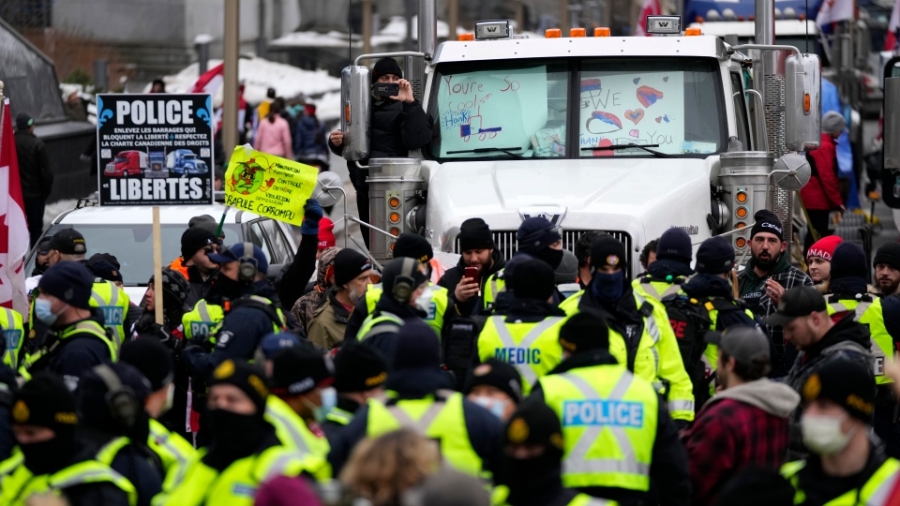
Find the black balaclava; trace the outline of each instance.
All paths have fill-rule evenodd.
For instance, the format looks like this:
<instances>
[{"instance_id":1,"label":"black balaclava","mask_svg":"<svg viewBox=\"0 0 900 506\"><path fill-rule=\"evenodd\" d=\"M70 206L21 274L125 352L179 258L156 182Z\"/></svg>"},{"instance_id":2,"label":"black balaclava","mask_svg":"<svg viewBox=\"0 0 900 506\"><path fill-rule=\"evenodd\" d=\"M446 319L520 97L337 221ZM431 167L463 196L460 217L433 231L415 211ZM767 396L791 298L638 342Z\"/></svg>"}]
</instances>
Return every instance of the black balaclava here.
<instances>
[{"instance_id":1,"label":"black balaclava","mask_svg":"<svg viewBox=\"0 0 900 506\"><path fill-rule=\"evenodd\" d=\"M12 409L12 423L19 425L29 425L49 428L54 431L55 437L47 441L20 445L26 468L36 476L54 473L71 464L78 449L76 441L76 429L78 421L75 406L75 400L60 376L48 374L39 374L23 385L16 396Z\"/></svg>"},{"instance_id":2,"label":"black balaclava","mask_svg":"<svg viewBox=\"0 0 900 506\"><path fill-rule=\"evenodd\" d=\"M563 491L561 475L562 471L561 461L564 447L560 422L553 410L540 400L528 399L519 405L507 424L504 436L504 445L527 444L542 446L544 450L541 455L527 459L514 458L504 451L503 457L504 467L506 472L503 480L510 490L508 502L515 506L545 505Z\"/></svg>"}]
</instances>

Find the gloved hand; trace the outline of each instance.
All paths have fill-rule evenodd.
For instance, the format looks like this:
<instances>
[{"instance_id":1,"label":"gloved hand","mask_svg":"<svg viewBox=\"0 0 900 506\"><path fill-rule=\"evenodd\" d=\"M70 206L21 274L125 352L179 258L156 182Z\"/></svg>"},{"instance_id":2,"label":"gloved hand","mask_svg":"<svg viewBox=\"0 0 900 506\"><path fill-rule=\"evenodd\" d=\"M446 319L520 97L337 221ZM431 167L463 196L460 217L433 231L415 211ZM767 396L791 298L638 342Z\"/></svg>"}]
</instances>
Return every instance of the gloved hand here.
<instances>
[{"instance_id":1,"label":"gloved hand","mask_svg":"<svg viewBox=\"0 0 900 506\"><path fill-rule=\"evenodd\" d=\"M318 236L319 230L319 222L324 214L323 208L316 199L308 199L304 207L304 219L301 226L301 235L313 235Z\"/></svg>"}]
</instances>

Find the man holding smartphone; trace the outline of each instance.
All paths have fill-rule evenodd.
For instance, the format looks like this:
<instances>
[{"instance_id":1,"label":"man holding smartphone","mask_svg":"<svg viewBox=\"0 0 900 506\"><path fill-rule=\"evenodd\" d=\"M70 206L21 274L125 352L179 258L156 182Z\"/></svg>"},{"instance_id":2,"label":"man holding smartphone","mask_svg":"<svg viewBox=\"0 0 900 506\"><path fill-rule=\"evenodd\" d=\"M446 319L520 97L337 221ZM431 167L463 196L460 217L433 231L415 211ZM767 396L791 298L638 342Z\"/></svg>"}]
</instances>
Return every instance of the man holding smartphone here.
<instances>
[{"instance_id":1,"label":"man holding smartphone","mask_svg":"<svg viewBox=\"0 0 900 506\"><path fill-rule=\"evenodd\" d=\"M431 121L425 113L419 101L415 99L410 82L403 78L402 70L393 58L381 58L375 65L372 71L374 102L373 100L369 136L371 158L389 158L408 157L410 151L421 149L431 141L432 136ZM366 173L358 168L355 162L348 162L349 175L357 194L357 205L360 220L369 223L368 187L365 181ZM343 131L335 130L329 136L329 147L334 154L341 156L343 148ZM369 233L362 234L367 247L369 247ZM369 160L361 160L360 165L367 165Z\"/></svg>"},{"instance_id":2,"label":"man holding smartphone","mask_svg":"<svg viewBox=\"0 0 900 506\"><path fill-rule=\"evenodd\" d=\"M495 247L491 230L484 220L480 218L470 218L461 224L458 236L461 257L457 266L447 270L443 277L438 281L438 285L447 288L452 295L452 302L460 316L469 316L476 314L481 306L480 302L484 289L484 284L489 277L505 267L505 261L499 251Z\"/></svg>"}]
</instances>

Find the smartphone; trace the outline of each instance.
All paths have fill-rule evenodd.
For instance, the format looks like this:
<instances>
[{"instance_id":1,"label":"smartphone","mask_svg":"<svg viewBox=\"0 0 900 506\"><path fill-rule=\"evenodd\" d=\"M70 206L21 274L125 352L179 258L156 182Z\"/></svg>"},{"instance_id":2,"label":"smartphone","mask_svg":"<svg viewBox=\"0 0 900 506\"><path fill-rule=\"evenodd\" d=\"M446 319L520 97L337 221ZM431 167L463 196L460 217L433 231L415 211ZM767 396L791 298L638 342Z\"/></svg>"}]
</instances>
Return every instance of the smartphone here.
<instances>
[{"instance_id":1,"label":"smartphone","mask_svg":"<svg viewBox=\"0 0 900 506\"><path fill-rule=\"evenodd\" d=\"M399 83L376 83L374 91L376 95L383 96L397 96L399 93Z\"/></svg>"},{"instance_id":2,"label":"smartphone","mask_svg":"<svg viewBox=\"0 0 900 506\"><path fill-rule=\"evenodd\" d=\"M475 267L466 267L464 271L464 277L471 280L475 282L477 282L478 278L478 269Z\"/></svg>"}]
</instances>

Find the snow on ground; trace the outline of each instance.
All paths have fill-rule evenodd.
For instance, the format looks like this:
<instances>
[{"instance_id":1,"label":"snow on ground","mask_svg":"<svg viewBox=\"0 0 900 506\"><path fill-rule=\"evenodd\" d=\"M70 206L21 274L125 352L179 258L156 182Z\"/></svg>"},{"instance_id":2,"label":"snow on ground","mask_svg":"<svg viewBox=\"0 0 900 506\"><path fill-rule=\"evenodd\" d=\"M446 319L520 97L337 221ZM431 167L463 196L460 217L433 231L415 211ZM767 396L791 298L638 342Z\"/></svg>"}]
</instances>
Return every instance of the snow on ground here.
<instances>
[{"instance_id":1,"label":"snow on ground","mask_svg":"<svg viewBox=\"0 0 900 506\"><path fill-rule=\"evenodd\" d=\"M245 83L244 99L253 106L265 99L267 88L274 88L278 95L289 99L305 96L314 96L340 90L340 79L329 75L325 70L311 71L254 57L255 58L240 58L239 63L239 80ZM199 76L199 63L193 63L177 74L163 77L168 91L174 93L187 92L191 91ZM223 90L221 88L214 99L214 103L221 103ZM220 64L222 60L209 60L208 66L210 69Z\"/></svg>"}]
</instances>

